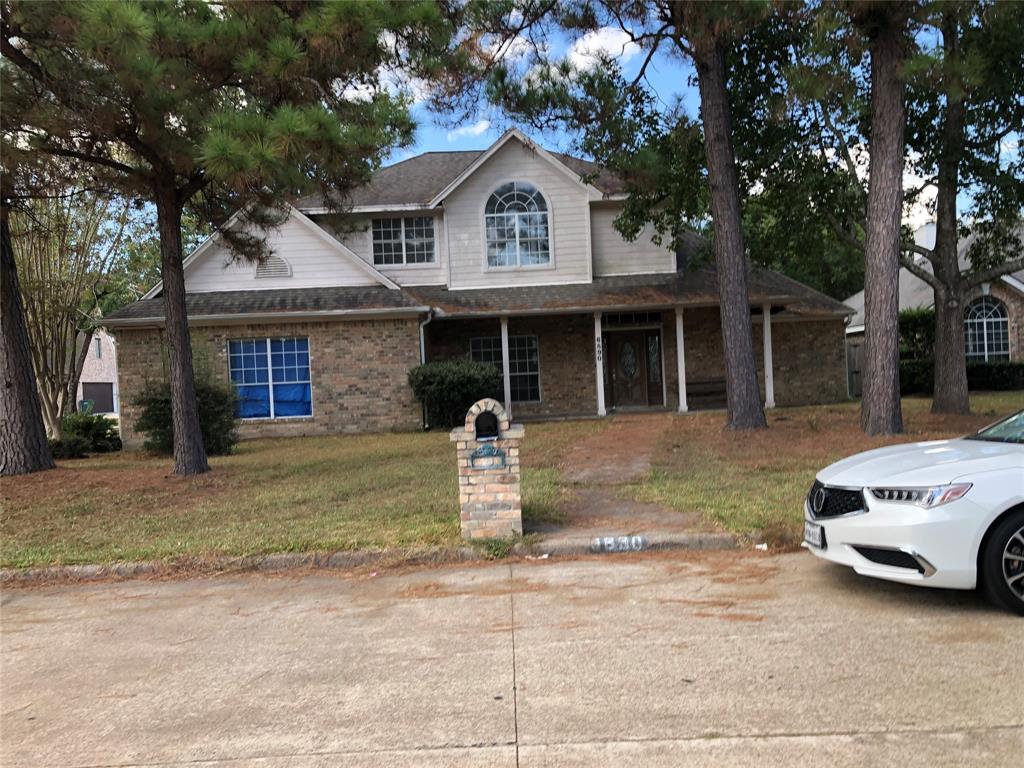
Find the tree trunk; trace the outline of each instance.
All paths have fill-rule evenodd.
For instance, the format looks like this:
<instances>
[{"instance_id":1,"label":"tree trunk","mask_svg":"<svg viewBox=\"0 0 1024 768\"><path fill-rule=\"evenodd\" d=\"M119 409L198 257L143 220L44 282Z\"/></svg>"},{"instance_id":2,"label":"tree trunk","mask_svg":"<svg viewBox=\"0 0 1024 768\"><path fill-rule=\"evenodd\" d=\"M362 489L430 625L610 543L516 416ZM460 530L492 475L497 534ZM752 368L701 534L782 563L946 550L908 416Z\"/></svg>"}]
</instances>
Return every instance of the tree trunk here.
<instances>
[{"instance_id":1,"label":"tree trunk","mask_svg":"<svg viewBox=\"0 0 1024 768\"><path fill-rule=\"evenodd\" d=\"M90 351L92 340L94 336L94 330L90 328L79 332L84 335L82 346L76 348L77 354L73 362L72 370L68 382L66 411L75 414L78 410L78 403L77 392L85 362Z\"/></svg>"},{"instance_id":2,"label":"tree trunk","mask_svg":"<svg viewBox=\"0 0 1024 768\"><path fill-rule=\"evenodd\" d=\"M867 435L893 434L903 432L899 384L898 278L900 266L900 235L905 116L904 85L899 72L903 57L905 23L899 14L894 14L873 30L870 48L871 64L871 121L869 182L865 253L865 358L861 418L862 429Z\"/></svg>"},{"instance_id":3,"label":"tree trunk","mask_svg":"<svg viewBox=\"0 0 1024 768\"><path fill-rule=\"evenodd\" d=\"M938 163L936 222L936 238L933 253L934 272L942 287L935 289L934 300L936 329L934 355L934 389L932 413L967 414L970 410L966 365L962 299L964 294L958 257L957 214L957 196L959 184L959 158L963 151L964 133L964 109L960 84L949 80L958 76L952 71L959 57L959 27L956 8L952 6L945 11L942 24L944 60L947 71L944 76L945 112L942 128L942 148Z\"/></svg>"},{"instance_id":4,"label":"tree trunk","mask_svg":"<svg viewBox=\"0 0 1024 768\"><path fill-rule=\"evenodd\" d=\"M16 267L11 241L6 206L0 211L0 381L2 385L0 396L0 476L23 474L53 468L54 464L46 437L35 380Z\"/></svg>"},{"instance_id":5,"label":"tree trunk","mask_svg":"<svg viewBox=\"0 0 1024 768\"><path fill-rule=\"evenodd\" d=\"M176 189L171 185L155 187L160 240L166 339L168 347L174 447L174 473L180 475L197 475L209 470L200 424L194 377L191 344L187 316L182 258L181 232L182 202Z\"/></svg>"},{"instance_id":6,"label":"tree trunk","mask_svg":"<svg viewBox=\"0 0 1024 768\"><path fill-rule=\"evenodd\" d=\"M732 127L726 80L725 47L719 40L694 50L701 102L701 113L710 186L727 395L728 428L738 430L764 429L766 423L757 378L748 290L748 270L742 231L738 185L732 141Z\"/></svg>"}]
</instances>

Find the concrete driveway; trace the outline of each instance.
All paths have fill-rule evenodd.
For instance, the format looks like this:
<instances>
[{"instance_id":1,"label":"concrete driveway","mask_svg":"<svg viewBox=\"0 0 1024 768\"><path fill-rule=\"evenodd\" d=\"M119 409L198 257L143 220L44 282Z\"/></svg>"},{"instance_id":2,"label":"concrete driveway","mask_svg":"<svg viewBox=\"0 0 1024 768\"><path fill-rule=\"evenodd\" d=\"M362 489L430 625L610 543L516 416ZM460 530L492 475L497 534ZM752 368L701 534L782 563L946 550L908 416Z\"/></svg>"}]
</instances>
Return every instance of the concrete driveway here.
<instances>
[{"instance_id":1,"label":"concrete driveway","mask_svg":"<svg viewBox=\"0 0 1024 768\"><path fill-rule=\"evenodd\" d=\"M295 768L302 766L709 766L1020 765L1024 739L1024 620L994 611L973 594L917 590L870 581L802 554L782 556L720 552L605 557L579 561L510 563L375 575L308 574L270 577L263 575L4 590L2 613L2 760L3 767L169 765Z\"/></svg>"}]
</instances>

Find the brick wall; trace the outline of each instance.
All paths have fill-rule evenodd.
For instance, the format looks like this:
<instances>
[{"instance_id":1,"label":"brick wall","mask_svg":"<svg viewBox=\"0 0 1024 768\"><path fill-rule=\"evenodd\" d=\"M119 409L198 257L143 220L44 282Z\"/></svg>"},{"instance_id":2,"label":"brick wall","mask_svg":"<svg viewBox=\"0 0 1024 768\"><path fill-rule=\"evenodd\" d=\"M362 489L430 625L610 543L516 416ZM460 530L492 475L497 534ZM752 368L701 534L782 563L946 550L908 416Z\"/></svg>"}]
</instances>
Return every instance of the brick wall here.
<instances>
[{"instance_id":1,"label":"brick wall","mask_svg":"<svg viewBox=\"0 0 1024 768\"><path fill-rule=\"evenodd\" d=\"M227 341L231 339L278 337L307 337L309 341L313 416L273 420L250 420L238 423L242 438L295 436L341 432L360 432L419 429L422 413L407 383L407 371L419 363L418 323L415 319L379 320L196 327L191 329L197 368L206 365L214 376L226 381L228 377ZM166 378L167 364L160 330L122 329L117 332L123 437L127 446L142 444L142 437L133 430L138 411L132 402L148 381Z\"/></svg>"}]
</instances>

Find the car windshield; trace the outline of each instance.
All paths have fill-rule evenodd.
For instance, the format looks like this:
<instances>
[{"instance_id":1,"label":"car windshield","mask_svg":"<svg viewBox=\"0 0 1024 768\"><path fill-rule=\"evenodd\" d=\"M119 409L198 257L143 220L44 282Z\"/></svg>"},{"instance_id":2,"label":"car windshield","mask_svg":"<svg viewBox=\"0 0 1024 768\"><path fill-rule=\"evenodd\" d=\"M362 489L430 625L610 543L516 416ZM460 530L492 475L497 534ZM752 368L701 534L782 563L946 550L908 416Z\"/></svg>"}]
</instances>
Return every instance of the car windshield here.
<instances>
[{"instance_id":1,"label":"car windshield","mask_svg":"<svg viewBox=\"0 0 1024 768\"><path fill-rule=\"evenodd\" d=\"M968 437L972 439L1001 442L1020 443L1024 444L1024 410L1023 410L987 427Z\"/></svg>"}]
</instances>

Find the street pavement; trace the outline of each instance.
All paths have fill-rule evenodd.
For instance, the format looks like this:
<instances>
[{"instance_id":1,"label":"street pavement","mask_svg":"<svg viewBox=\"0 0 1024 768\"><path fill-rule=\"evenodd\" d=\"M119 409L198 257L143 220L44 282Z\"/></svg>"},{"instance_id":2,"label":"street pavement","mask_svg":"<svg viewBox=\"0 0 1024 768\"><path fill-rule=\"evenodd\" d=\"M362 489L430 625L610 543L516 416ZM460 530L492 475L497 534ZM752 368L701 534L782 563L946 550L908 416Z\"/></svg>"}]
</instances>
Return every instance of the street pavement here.
<instances>
[{"instance_id":1,"label":"street pavement","mask_svg":"<svg viewBox=\"0 0 1024 768\"><path fill-rule=\"evenodd\" d=\"M992 609L975 593L922 590L868 580L802 553L777 556L751 552L673 552L347 574L318 571L4 589L0 617L0 766L209 766L271 768L318 766L875 766L1020 766L1024 752L1024 620Z\"/></svg>"}]
</instances>

